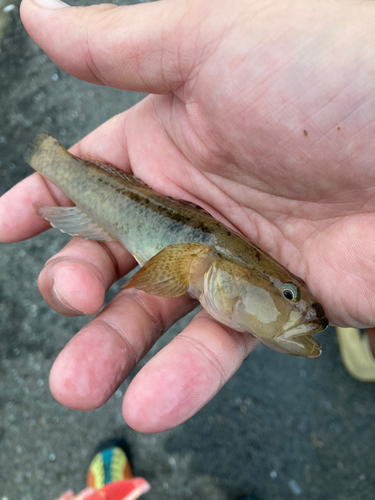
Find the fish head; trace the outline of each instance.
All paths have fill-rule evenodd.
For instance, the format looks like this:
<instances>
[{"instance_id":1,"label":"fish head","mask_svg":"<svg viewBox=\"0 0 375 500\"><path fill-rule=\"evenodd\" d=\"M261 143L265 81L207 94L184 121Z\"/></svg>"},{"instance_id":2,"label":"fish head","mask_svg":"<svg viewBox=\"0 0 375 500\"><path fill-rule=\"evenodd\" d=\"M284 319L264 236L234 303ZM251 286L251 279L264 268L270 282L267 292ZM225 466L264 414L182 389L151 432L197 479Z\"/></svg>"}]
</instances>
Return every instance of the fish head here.
<instances>
[{"instance_id":1,"label":"fish head","mask_svg":"<svg viewBox=\"0 0 375 500\"><path fill-rule=\"evenodd\" d=\"M329 325L322 307L308 289L305 283L277 263L270 261L266 268L253 269L248 266L231 259L218 255L205 276L204 293L200 300L204 308L219 321L238 331L251 333L266 345L280 352L311 358L317 358L321 353L320 344L313 338L312 334L322 331Z\"/></svg>"}]
</instances>

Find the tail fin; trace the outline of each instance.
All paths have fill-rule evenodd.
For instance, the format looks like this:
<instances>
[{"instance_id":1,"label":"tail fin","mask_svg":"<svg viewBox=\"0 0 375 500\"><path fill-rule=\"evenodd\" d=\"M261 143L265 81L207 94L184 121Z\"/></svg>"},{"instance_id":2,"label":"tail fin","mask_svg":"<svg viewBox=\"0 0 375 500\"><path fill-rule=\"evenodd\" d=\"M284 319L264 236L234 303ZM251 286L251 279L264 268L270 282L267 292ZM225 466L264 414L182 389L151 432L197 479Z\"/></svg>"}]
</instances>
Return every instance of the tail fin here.
<instances>
[{"instance_id":1,"label":"tail fin","mask_svg":"<svg viewBox=\"0 0 375 500\"><path fill-rule=\"evenodd\" d=\"M37 153L41 149L42 145L46 139L52 137L47 134L40 134L36 136L28 143L26 150L24 154L24 159L26 163L30 165L32 158L36 152Z\"/></svg>"}]
</instances>

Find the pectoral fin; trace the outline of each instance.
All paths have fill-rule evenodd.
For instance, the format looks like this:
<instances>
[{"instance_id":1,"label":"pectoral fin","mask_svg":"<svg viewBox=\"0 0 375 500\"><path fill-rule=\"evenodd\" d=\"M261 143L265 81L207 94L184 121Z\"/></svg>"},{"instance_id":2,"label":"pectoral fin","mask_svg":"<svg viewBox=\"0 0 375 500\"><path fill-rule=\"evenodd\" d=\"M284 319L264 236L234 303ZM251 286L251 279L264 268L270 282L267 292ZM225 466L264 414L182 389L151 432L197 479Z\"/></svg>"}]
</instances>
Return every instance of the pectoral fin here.
<instances>
[{"instance_id":1,"label":"pectoral fin","mask_svg":"<svg viewBox=\"0 0 375 500\"><path fill-rule=\"evenodd\" d=\"M185 294L188 290L192 276L199 272L204 273L212 260L207 258L215 253L211 247L196 243L183 243L168 246L152 258L136 273L129 280L122 288L136 288L152 295L156 295L162 297L177 297Z\"/></svg>"}]
</instances>

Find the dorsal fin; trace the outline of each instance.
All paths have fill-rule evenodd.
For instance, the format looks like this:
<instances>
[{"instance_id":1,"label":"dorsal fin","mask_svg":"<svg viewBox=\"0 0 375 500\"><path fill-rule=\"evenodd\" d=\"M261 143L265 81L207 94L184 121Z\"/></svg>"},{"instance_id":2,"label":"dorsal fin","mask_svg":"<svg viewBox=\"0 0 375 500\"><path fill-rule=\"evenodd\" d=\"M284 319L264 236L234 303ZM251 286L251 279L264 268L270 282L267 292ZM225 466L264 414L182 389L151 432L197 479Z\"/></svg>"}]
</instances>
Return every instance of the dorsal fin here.
<instances>
[{"instance_id":1,"label":"dorsal fin","mask_svg":"<svg viewBox=\"0 0 375 500\"><path fill-rule=\"evenodd\" d=\"M90 166L90 164L101 169L102 170L108 173L116 176L136 186L140 186L145 187L151 189L145 182L129 173L127 173L109 163L89 158L91 157L85 157L84 159L80 159L86 166Z\"/></svg>"},{"instance_id":2,"label":"dorsal fin","mask_svg":"<svg viewBox=\"0 0 375 500\"><path fill-rule=\"evenodd\" d=\"M181 199L178 202L188 207L191 207L198 210L203 213L212 217L210 213L202 207L199 205L192 202Z\"/></svg>"}]
</instances>

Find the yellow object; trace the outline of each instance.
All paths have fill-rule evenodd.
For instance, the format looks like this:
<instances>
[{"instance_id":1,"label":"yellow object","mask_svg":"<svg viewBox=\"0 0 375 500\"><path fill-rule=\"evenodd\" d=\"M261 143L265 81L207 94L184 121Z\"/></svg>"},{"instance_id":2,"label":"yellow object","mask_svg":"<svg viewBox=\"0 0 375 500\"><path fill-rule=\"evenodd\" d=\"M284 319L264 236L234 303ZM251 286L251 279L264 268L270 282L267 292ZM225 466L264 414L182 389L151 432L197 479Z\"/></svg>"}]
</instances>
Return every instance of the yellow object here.
<instances>
[{"instance_id":1,"label":"yellow object","mask_svg":"<svg viewBox=\"0 0 375 500\"><path fill-rule=\"evenodd\" d=\"M89 486L94 488L97 490L104 486L105 482L105 476L103 460L102 456L99 452L91 462L89 467L88 474L88 482L87 480Z\"/></svg>"},{"instance_id":2,"label":"yellow object","mask_svg":"<svg viewBox=\"0 0 375 500\"><path fill-rule=\"evenodd\" d=\"M367 335L362 335L358 329L350 328L336 328L342 360L345 367L352 377L364 382L375 382L375 359L372 353Z\"/></svg>"},{"instance_id":3,"label":"yellow object","mask_svg":"<svg viewBox=\"0 0 375 500\"><path fill-rule=\"evenodd\" d=\"M96 454L89 466L87 477L87 486L92 487L97 490L101 489L106 484L132 478L133 477L129 462L125 453L120 447L110 447Z\"/></svg>"}]
</instances>

